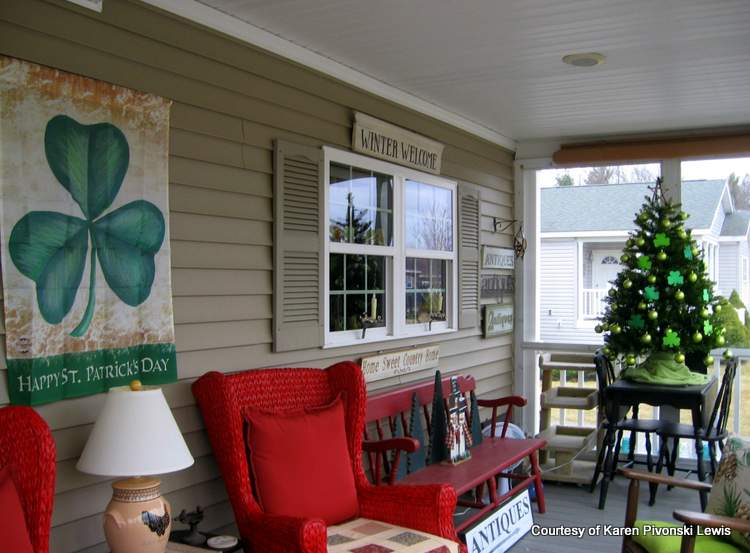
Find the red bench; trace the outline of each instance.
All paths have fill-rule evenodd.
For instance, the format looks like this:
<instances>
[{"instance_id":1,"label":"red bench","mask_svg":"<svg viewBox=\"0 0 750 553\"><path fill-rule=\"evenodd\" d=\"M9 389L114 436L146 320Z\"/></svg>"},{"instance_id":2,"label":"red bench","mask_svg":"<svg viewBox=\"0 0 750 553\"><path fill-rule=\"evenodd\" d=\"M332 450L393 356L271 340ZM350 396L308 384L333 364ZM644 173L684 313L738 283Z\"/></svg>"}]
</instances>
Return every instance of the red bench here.
<instances>
[{"instance_id":1,"label":"red bench","mask_svg":"<svg viewBox=\"0 0 750 553\"><path fill-rule=\"evenodd\" d=\"M433 402L434 380L415 383L389 391L369 396L367 401L364 449L368 456L373 483L378 484L384 481L390 484L423 484L446 483L452 485L459 496L473 491L472 500L459 499L459 505L478 510L456 526L457 531L462 531L518 492L534 483L539 513L545 513L545 503L538 461L538 451L547 445L544 439L526 439L518 440L505 438L513 407L523 407L527 401L519 395L490 400L478 400L478 406L492 409L491 424L493 437L498 423L498 409L506 408L502 423L501 438L484 438L481 443L471 448L471 459L458 465L442 464L428 465L396 482L396 468L399 464L401 452L412 453L421 445L411 437L394 437L399 418L404 429L408 429L413 395L415 391L422 411L425 440L429 441L431 417L429 408ZM460 391L466 397L476 388L475 378L460 376L458 382ZM526 474L510 473L510 468L525 458L530 460L531 472ZM497 478L510 478L515 483L509 491L499 495L497 488ZM445 376L442 380L444 398L450 393L450 378ZM485 484L490 492L488 500L483 500ZM384 479L382 471L390 472Z\"/></svg>"}]
</instances>

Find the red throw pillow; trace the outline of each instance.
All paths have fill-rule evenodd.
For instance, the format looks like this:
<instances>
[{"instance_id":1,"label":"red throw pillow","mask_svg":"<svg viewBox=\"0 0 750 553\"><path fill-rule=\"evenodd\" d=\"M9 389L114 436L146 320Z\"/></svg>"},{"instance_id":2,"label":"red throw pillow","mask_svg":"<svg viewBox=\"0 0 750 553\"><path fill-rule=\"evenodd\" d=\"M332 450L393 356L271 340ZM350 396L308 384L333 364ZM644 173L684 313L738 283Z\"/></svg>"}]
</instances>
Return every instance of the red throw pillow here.
<instances>
[{"instance_id":1,"label":"red throw pillow","mask_svg":"<svg viewBox=\"0 0 750 553\"><path fill-rule=\"evenodd\" d=\"M306 518L321 518L330 526L358 516L358 505L356 487L347 442L343 401L340 396L329 406L301 411L282 413L271 413L248 409L245 414L248 422L247 438L256 494L264 513Z\"/></svg>"},{"instance_id":2,"label":"red throw pillow","mask_svg":"<svg viewBox=\"0 0 750 553\"><path fill-rule=\"evenodd\" d=\"M30 540L21 503L13 480L7 467L0 469L0 535L2 539L2 550L17 553L34 553Z\"/></svg>"}]
</instances>

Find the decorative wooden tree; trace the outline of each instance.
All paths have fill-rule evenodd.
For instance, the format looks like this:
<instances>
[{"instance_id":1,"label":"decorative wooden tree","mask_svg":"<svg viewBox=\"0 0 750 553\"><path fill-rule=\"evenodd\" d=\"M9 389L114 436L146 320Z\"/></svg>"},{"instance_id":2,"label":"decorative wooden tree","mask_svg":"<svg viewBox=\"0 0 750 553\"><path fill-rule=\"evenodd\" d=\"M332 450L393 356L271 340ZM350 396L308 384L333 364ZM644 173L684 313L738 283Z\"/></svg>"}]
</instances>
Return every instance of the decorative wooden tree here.
<instances>
[{"instance_id":1,"label":"decorative wooden tree","mask_svg":"<svg viewBox=\"0 0 750 553\"><path fill-rule=\"evenodd\" d=\"M473 445L475 446L481 443L483 439L483 437L477 399L473 389L470 393L471 426L471 432Z\"/></svg>"},{"instance_id":2,"label":"decorative wooden tree","mask_svg":"<svg viewBox=\"0 0 750 553\"><path fill-rule=\"evenodd\" d=\"M398 466L392 466L391 470L396 472L395 480L399 480L406 476L408 461L403 453L399 458ZM399 413L396 417L396 422L393 437L404 437L407 435L403 426L402 418ZM395 460L396 453L394 451L392 462L392 464Z\"/></svg>"},{"instance_id":3,"label":"decorative wooden tree","mask_svg":"<svg viewBox=\"0 0 750 553\"><path fill-rule=\"evenodd\" d=\"M448 458L448 452L446 444L447 428L447 420L440 371L436 371L435 378L435 384L431 414L430 443L430 464L440 463Z\"/></svg>"},{"instance_id":4,"label":"decorative wooden tree","mask_svg":"<svg viewBox=\"0 0 750 553\"><path fill-rule=\"evenodd\" d=\"M420 445L419 449L415 452L407 455L407 469L410 474L426 466L426 451L427 444L422 423L422 415L418 397L416 391L412 396L409 426L411 437L419 441Z\"/></svg>"}]
</instances>

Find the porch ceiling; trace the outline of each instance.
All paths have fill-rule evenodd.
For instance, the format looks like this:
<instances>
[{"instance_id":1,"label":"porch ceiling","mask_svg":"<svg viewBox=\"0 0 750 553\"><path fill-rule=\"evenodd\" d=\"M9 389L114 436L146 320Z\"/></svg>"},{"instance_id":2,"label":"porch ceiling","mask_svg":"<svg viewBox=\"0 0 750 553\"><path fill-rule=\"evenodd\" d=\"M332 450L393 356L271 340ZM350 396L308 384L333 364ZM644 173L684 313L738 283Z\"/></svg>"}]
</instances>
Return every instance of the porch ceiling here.
<instances>
[{"instance_id":1,"label":"porch ceiling","mask_svg":"<svg viewBox=\"0 0 750 553\"><path fill-rule=\"evenodd\" d=\"M750 4L745 0L549 0L508 1L402 0L357 1L323 0L199 0L206 4L482 125L517 140L750 124ZM605 65L587 69L564 65L560 58L567 53L596 51L608 56Z\"/></svg>"}]
</instances>

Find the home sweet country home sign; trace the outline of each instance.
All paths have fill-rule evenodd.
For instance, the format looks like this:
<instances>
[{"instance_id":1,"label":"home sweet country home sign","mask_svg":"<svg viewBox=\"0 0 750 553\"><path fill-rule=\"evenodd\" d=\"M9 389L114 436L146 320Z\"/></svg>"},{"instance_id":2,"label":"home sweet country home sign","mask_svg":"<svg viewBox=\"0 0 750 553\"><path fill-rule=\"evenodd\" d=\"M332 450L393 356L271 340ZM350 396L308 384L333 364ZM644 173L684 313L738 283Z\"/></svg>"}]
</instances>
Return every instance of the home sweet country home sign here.
<instances>
[{"instance_id":1,"label":"home sweet country home sign","mask_svg":"<svg viewBox=\"0 0 750 553\"><path fill-rule=\"evenodd\" d=\"M443 149L443 145L425 137L361 113L356 113L355 118L352 141L354 150L367 155L434 174L440 174Z\"/></svg>"},{"instance_id":2,"label":"home sweet country home sign","mask_svg":"<svg viewBox=\"0 0 750 553\"><path fill-rule=\"evenodd\" d=\"M145 384L159 384L177 380L173 322L168 221L168 157L170 100L16 59L0 56L0 226L8 388L11 403L32 405L96 393L139 379Z\"/></svg>"},{"instance_id":3,"label":"home sweet country home sign","mask_svg":"<svg viewBox=\"0 0 750 553\"><path fill-rule=\"evenodd\" d=\"M440 348L439 344L425 347L414 348L361 358L361 366L366 382L371 382L426 369L438 367Z\"/></svg>"}]
</instances>

